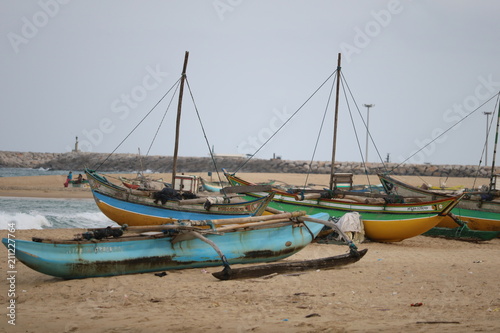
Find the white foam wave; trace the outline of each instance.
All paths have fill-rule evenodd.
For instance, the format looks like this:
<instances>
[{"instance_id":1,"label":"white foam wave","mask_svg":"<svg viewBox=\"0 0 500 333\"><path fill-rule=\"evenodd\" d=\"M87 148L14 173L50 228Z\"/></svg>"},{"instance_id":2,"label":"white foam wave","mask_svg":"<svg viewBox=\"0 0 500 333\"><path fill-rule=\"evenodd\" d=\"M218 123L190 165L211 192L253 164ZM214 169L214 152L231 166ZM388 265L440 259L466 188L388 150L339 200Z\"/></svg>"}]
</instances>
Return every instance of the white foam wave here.
<instances>
[{"instance_id":1,"label":"white foam wave","mask_svg":"<svg viewBox=\"0 0 500 333\"><path fill-rule=\"evenodd\" d=\"M34 215L22 213L14 213L12 214L8 213L0 212L0 229L5 230L11 228L13 223L15 229L35 229L52 228L52 223L44 216L38 214Z\"/></svg>"}]
</instances>

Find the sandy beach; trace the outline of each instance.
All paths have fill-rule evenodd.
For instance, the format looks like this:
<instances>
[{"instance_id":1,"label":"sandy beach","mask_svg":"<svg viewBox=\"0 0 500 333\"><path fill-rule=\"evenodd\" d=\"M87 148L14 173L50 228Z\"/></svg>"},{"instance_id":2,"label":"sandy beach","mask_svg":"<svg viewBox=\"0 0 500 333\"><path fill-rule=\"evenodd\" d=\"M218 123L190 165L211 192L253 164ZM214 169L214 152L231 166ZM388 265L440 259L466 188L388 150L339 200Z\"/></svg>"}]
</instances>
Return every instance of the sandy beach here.
<instances>
[{"instance_id":1,"label":"sandy beach","mask_svg":"<svg viewBox=\"0 0 500 333\"><path fill-rule=\"evenodd\" d=\"M234 281L219 281L210 274L221 269L215 268L168 271L166 276L159 277L151 273L79 280L65 280L43 275L16 261L14 279L0 283L0 299L1 309L0 332L289 332L500 332L500 285L497 279L500 272L500 239L477 243L418 236L398 243L386 243L365 242L358 247L368 249L367 255L359 262L339 269L312 271L301 274L281 275L265 278ZM89 188L63 188L64 176L38 176L30 177L0 178L0 195L14 197L91 198ZM318 258L347 252L347 246L314 243L287 260ZM15 230L16 239L30 239L34 236L52 238L70 238L81 229L47 229L43 230ZM304 183L304 175L274 174L246 174L245 178L257 182L275 179L298 185ZM470 188L473 179L447 179L447 186L462 185ZM328 184L328 175L314 175L309 177L309 184ZM15 299L15 325L9 324L8 305ZM0 259L2 271L7 271L7 251L3 250ZM442 179L425 180L436 186ZM366 183L366 178L355 178L355 183ZM5 238L9 232L1 229L0 235ZM413 179L416 185L422 184L422 179Z\"/></svg>"}]
</instances>

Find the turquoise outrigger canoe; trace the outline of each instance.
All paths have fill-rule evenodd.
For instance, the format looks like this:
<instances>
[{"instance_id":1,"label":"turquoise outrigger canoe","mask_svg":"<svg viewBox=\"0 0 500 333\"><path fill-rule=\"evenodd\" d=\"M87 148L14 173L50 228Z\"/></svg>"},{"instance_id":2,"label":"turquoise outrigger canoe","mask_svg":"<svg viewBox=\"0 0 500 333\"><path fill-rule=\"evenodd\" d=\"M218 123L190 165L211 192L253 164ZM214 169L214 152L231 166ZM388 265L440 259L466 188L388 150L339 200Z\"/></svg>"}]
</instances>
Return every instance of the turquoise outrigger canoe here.
<instances>
[{"instance_id":1,"label":"turquoise outrigger canoe","mask_svg":"<svg viewBox=\"0 0 500 333\"><path fill-rule=\"evenodd\" d=\"M172 225L141 227L134 227L149 231L153 227L164 232L151 232L134 235L128 235L112 238L98 239L86 237L75 240L65 240L33 239L35 241L15 240L15 257L27 266L41 273L66 279L75 279L161 271L167 270L239 264L245 264L276 261L291 256L304 248L316 237L324 225L316 222L299 221L289 214L276 216L279 220L270 220L250 223L228 225L224 222L219 222L223 227L214 228L215 221L191 221L197 226L187 226L185 221L180 225ZM328 214L318 214L310 217L327 222ZM2 242L9 249L12 245L12 240L4 238ZM363 250L362 255L353 255L351 262L357 261L367 250Z\"/></svg>"}]
</instances>

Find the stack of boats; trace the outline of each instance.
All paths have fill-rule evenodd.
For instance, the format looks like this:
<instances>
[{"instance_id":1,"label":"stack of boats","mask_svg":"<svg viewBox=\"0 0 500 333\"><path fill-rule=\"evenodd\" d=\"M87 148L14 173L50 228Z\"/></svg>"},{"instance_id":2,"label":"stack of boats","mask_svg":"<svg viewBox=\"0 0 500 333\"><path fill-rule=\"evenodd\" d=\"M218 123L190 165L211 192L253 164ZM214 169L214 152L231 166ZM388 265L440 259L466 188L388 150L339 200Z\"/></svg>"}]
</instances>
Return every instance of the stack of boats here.
<instances>
[{"instance_id":1,"label":"stack of boats","mask_svg":"<svg viewBox=\"0 0 500 333\"><path fill-rule=\"evenodd\" d=\"M96 203L103 212L122 227L89 230L70 240L62 240L35 238L31 241L16 240L16 257L30 268L45 274L68 279L150 272L175 269L216 266L224 266L223 271L212 274L222 280L255 277L269 274L323 268L331 268L356 262L364 256L366 249L359 251L354 243L348 241L349 252L337 256L299 262L290 262L233 269L229 265L238 264L261 263L280 260L296 253L312 242L325 226L337 228L335 224L328 221L329 216L326 212L308 216L302 211L275 213L265 212L274 195L274 191L262 198L245 201L240 197L234 197L236 203L223 196L223 202L207 205L208 197L195 197L194 193L167 188L173 196L163 201L157 199L161 191L133 189L116 184L90 170L86 171ZM9 239L3 239L3 243L8 247ZM189 199L181 198L189 193ZM343 230L336 229L341 235Z\"/></svg>"}]
</instances>

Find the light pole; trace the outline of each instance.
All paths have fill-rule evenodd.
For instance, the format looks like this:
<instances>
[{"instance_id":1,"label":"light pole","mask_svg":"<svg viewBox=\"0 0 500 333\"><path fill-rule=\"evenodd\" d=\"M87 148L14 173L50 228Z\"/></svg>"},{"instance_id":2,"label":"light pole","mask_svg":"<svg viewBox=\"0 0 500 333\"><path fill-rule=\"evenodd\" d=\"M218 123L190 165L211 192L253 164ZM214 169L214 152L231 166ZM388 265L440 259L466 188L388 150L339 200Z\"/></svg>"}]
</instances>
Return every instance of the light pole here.
<instances>
[{"instance_id":1,"label":"light pole","mask_svg":"<svg viewBox=\"0 0 500 333\"><path fill-rule=\"evenodd\" d=\"M365 158L365 162L368 162L368 147L369 129L369 114L370 108L376 106L373 104L364 104L364 105L367 109L367 114L366 131L366 149Z\"/></svg>"},{"instance_id":2,"label":"light pole","mask_svg":"<svg viewBox=\"0 0 500 333\"><path fill-rule=\"evenodd\" d=\"M486 135L485 152L485 165L488 165L488 134L489 120L489 116L493 113L491 112L482 112L487 116L486 125Z\"/></svg>"}]
</instances>

